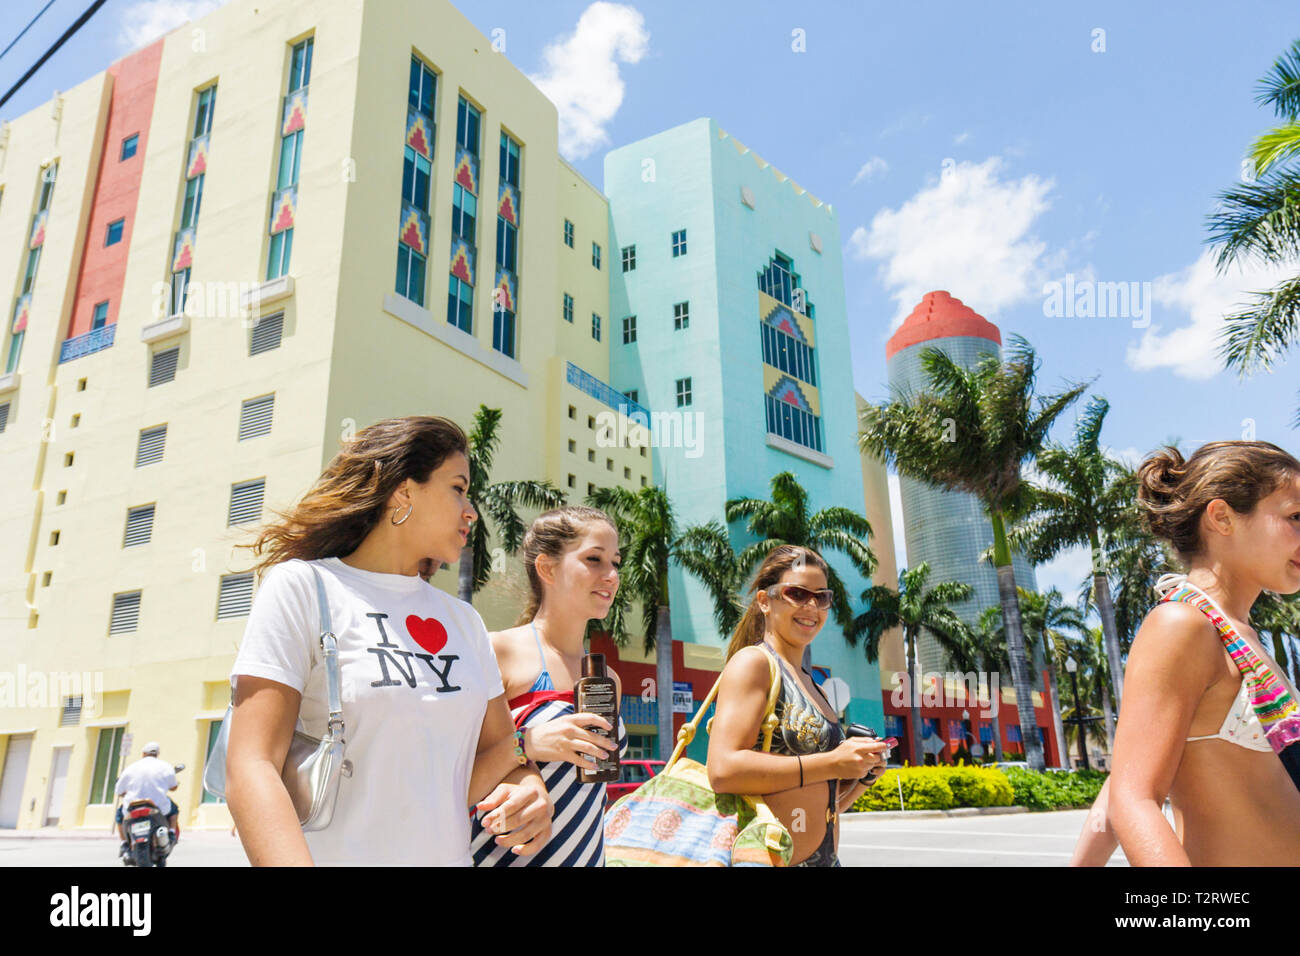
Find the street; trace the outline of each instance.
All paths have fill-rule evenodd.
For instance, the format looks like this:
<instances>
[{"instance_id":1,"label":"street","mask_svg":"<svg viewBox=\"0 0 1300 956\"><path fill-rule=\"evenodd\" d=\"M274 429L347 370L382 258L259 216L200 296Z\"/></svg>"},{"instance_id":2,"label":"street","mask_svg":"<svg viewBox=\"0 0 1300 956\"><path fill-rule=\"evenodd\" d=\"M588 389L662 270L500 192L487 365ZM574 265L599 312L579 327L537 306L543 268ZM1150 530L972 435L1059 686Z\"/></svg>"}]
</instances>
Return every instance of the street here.
<instances>
[{"instance_id":1,"label":"street","mask_svg":"<svg viewBox=\"0 0 1300 956\"><path fill-rule=\"evenodd\" d=\"M1084 822L1085 810L1044 813L1026 813L988 816L899 818L861 814L845 815L841 828L840 856L843 866L950 866L973 867L1006 866L1065 866ZM106 834L22 836L22 831L4 831L0 833L0 867L61 866L121 867L115 855L117 841ZM168 861L168 866L242 866L247 864L240 842L227 831L187 831ZM1117 850L1109 866L1127 866L1122 851Z\"/></svg>"},{"instance_id":2,"label":"street","mask_svg":"<svg viewBox=\"0 0 1300 956\"><path fill-rule=\"evenodd\" d=\"M107 834L22 836L23 831L0 831L0 867L60 866L124 868L116 853L121 841ZM247 861L239 840L227 830L217 831L183 831L181 839L167 861L168 867L192 867L245 866Z\"/></svg>"},{"instance_id":3,"label":"street","mask_svg":"<svg viewBox=\"0 0 1300 956\"><path fill-rule=\"evenodd\" d=\"M842 817L839 851L842 866L948 866L971 867L1008 866L1063 866L1068 863L1088 810L953 817L920 817L915 820L876 816L870 813L850 814ZM1121 850L1117 848L1108 866L1128 866Z\"/></svg>"}]
</instances>

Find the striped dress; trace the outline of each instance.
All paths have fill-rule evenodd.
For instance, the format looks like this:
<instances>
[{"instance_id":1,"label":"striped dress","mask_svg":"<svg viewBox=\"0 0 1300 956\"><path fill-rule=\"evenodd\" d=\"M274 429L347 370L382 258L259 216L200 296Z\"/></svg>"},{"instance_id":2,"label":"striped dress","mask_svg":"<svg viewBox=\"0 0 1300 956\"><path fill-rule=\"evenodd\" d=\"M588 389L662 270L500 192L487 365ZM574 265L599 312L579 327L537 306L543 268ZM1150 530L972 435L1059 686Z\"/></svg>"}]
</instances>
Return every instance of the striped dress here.
<instances>
[{"instance_id":1,"label":"striped dress","mask_svg":"<svg viewBox=\"0 0 1300 956\"><path fill-rule=\"evenodd\" d=\"M471 852L475 866L604 866L603 819L606 800L606 784L581 784L578 779L578 767L567 761L548 761L537 764L553 804L552 833L546 845L532 856L520 856L495 843L494 835L482 826L480 813L472 819ZM574 713L574 693L554 691L547 671L543 670L532 690L508 702L517 727L523 729ZM627 750L627 734L620 715L617 730L620 756Z\"/></svg>"}]
</instances>

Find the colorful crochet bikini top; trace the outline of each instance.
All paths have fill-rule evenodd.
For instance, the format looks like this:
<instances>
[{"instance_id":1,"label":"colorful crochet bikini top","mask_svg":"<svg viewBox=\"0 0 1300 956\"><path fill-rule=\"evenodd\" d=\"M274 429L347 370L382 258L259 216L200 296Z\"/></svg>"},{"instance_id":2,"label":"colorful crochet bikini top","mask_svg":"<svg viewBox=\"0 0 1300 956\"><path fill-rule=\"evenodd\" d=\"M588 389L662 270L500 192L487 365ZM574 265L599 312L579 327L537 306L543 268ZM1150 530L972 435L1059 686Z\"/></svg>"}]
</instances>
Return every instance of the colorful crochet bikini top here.
<instances>
[{"instance_id":1,"label":"colorful crochet bikini top","mask_svg":"<svg viewBox=\"0 0 1300 956\"><path fill-rule=\"evenodd\" d=\"M1162 575L1154 588L1161 596L1160 603L1178 601L1191 605L1205 614L1214 625L1226 650L1242 675L1243 695L1247 697L1270 748L1279 756L1296 786L1300 790L1300 705L1270 667L1236 631L1216 603L1197 587L1187 582L1185 575Z\"/></svg>"}]
</instances>

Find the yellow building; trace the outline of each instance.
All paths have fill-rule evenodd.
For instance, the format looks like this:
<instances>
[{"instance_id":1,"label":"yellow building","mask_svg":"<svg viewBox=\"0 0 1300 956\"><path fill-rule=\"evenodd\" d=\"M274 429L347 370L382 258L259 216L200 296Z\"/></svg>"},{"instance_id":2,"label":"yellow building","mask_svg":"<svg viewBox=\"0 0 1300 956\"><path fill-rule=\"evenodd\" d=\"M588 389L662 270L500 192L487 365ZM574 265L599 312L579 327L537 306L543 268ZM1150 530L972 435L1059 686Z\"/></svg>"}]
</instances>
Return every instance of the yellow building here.
<instances>
[{"instance_id":1,"label":"yellow building","mask_svg":"<svg viewBox=\"0 0 1300 956\"><path fill-rule=\"evenodd\" d=\"M13 310L0 341L0 498L0 826L108 829L116 772L154 738L166 759L187 764L177 796L184 826L229 827L224 805L202 801L200 770L228 700L228 677L254 590L246 544L256 523L302 496L347 435L381 418L440 413L468 426L480 402L502 409L505 430L493 478L544 477L578 501L596 484L637 489L652 481L652 451L620 412L628 400L609 387L609 248L598 267L590 244L608 245L608 201L557 155L557 109L446 0L299 0L271 5L234 0L11 123L0 137L0 290L13 289ZM491 629L511 623L518 606L510 574L502 574L475 600ZM455 568L434 579L454 593Z\"/></svg>"}]
</instances>

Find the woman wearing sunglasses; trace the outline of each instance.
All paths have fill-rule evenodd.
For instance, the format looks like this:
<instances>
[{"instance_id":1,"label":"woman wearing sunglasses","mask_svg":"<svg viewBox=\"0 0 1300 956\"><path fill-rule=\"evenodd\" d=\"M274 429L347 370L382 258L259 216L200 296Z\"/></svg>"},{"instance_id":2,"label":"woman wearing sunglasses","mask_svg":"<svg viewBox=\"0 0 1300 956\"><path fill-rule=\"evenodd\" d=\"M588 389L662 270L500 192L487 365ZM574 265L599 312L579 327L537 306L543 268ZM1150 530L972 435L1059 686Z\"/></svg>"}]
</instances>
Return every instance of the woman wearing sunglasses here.
<instances>
[{"instance_id":1,"label":"woman wearing sunglasses","mask_svg":"<svg viewBox=\"0 0 1300 956\"><path fill-rule=\"evenodd\" d=\"M884 741L861 738L845 739L832 706L802 666L803 653L823 626L833 599L824 559L807 548L784 545L774 549L760 567L750 590L754 598L733 635L719 688L706 761L711 785L719 793L761 795L793 836L792 866L837 866L838 817L884 770L887 747ZM769 654L778 661L781 686L774 714L778 721L769 752L762 752L761 727L770 687Z\"/></svg>"}]
</instances>

